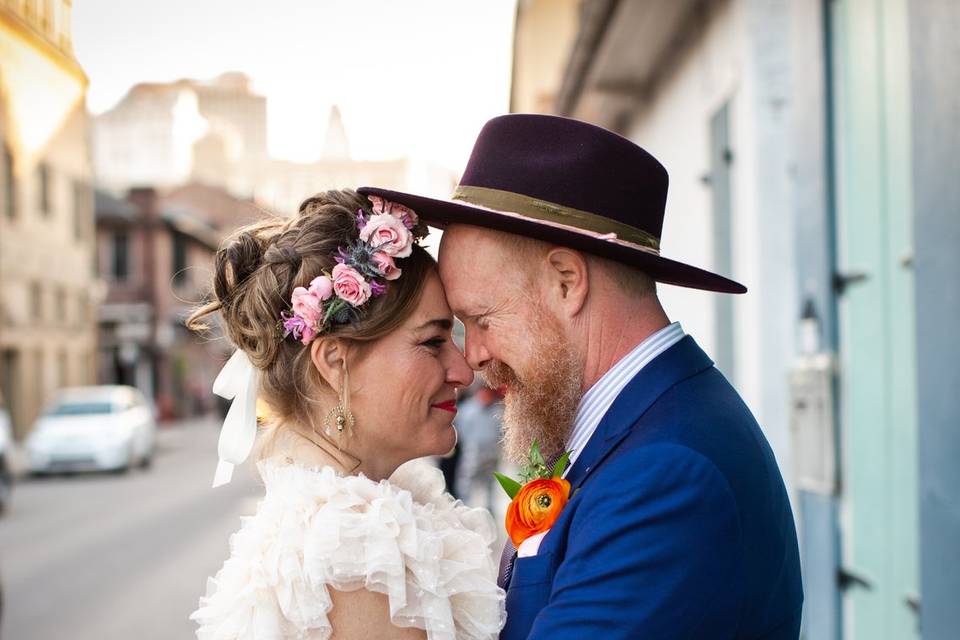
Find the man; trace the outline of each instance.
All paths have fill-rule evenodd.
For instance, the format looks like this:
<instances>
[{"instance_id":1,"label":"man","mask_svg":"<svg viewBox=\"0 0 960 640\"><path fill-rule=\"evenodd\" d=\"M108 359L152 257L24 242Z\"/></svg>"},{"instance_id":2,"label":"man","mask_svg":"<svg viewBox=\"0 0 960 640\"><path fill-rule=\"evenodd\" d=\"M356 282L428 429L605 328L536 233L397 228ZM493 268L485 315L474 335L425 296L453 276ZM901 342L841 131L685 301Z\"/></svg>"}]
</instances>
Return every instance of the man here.
<instances>
[{"instance_id":1,"label":"man","mask_svg":"<svg viewBox=\"0 0 960 640\"><path fill-rule=\"evenodd\" d=\"M572 463L565 476L571 485L570 499L548 533L518 557L509 544L502 564L508 614L503 640L598 638L705 638L796 639L799 634L802 594L795 526L775 457L755 420L734 389L679 324L670 322L657 299L656 282L729 293L745 293L745 287L725 278L660 256L659 247L667 188L667 172L650 154L622 137L586 123L551 116L511 115L491 120L481 132L452 203L379 189L360 189L408 205L430 223L444 227L439 269L450 305L466 326L465 355L493 386L506 386L504 433L507 455L520 460L535 439L549 458L569 449Z\"/></svg>"}]
</instances>

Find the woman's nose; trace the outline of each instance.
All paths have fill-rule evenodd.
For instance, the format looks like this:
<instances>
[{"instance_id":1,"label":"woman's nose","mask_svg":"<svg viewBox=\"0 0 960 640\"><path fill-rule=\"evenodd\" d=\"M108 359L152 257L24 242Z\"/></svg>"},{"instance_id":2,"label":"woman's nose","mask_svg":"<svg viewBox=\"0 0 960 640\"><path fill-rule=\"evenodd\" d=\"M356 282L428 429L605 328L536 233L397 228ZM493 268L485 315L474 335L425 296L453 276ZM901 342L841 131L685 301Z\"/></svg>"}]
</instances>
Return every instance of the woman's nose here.
<instances>
[{"instance_id":1,"label":"woman's nose","mask_svg":"<svg viewBox=\"0 0 960 640\"><path fill-rule=\"evenodd\" d=\"M470 366L458 348L454 348L452 356L447 368L447 382L455 386L462 388L469 386L474 381L474 373Z\"/></svg>"}]
</instances>

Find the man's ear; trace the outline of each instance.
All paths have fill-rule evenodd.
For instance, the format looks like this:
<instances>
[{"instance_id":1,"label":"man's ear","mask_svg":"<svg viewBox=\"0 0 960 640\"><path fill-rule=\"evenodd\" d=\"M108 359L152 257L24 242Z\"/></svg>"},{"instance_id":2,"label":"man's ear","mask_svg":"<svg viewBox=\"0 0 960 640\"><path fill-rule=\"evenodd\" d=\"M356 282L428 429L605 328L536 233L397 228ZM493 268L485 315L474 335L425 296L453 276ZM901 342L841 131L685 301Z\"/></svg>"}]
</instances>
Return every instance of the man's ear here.
<instances>
[{"instance_id":1,"label":"man's ear","mask_svg":"<svg viewBox=\"0 0 960 640\"><path fill-rule=\"evenodd\" d=\"M345 340L336 338L321 338L314 339L310 348L311 361L321 376L335 392L339 392L343 374L343 366L347 356L347 344Z\"/></svg>"},{"instance_id":2,"label":"man's ear","mask_svg":"<svg viewBox=\"0 0 960 640\"><path fill-rule=\"evenodd\" d=\"M589 291L588 264L582 253L563 247L554 247L546 254L548 297L557 311L567 317L572 317L578 314L585 303Z\"/></svg>"}]
</instances>

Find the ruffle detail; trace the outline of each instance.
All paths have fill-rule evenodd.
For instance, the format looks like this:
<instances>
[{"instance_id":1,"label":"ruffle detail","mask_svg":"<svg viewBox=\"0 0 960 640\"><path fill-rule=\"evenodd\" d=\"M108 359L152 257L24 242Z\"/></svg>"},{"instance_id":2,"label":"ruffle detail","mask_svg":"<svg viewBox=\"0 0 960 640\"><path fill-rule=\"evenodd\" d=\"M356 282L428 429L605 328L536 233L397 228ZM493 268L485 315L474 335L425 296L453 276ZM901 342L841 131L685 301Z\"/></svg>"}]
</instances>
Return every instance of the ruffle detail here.
<instances>
[{"instance_id":1,"label":"ruffle detail","mask_svg":"<svg viewBox=\"0 0 960 640\"><path fill-rule=\"evenodd\" d=\"M230 556L216 576L208 580L207 592L190 618L199 624L198 640L327 640L333 633L327 615L333 606L326 586L342 591L365 589L387 595L391 620L395 626L423 628L430 640L496 639L505 620L503 590L496 586L493 547L497 535L492 517L485 510L466 507L446 493L440 471L416 460L399 468L388 481L375 482L362 476L340 476L330 467L314 469L269 459L257 464L267 490L254 515L241 519L241 528L230 537Z\"/></svg>"}]
</instances>

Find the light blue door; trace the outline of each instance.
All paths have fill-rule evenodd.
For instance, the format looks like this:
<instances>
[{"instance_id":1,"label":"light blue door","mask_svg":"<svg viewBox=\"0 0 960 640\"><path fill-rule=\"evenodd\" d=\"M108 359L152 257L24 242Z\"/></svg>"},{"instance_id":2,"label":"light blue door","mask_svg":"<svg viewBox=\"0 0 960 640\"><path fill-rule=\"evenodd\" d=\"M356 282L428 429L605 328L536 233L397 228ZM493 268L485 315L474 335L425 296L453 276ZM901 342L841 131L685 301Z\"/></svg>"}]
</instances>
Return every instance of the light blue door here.
<instances>
[{"instance_id":1,"label":"light blue door","mask_svg":"<svg viewBox=\"0 0 960 640\"><path fill-rule=\"evenodd\" d=\"M866 640L908 640L918 637L918 513L917 500L915 366L913 322L912 237L910 142L910 98L907 0L835 0L830 4L836 165L838 279L840 322L841 534L844 637Z\"/></svg>"}]
</instances>

